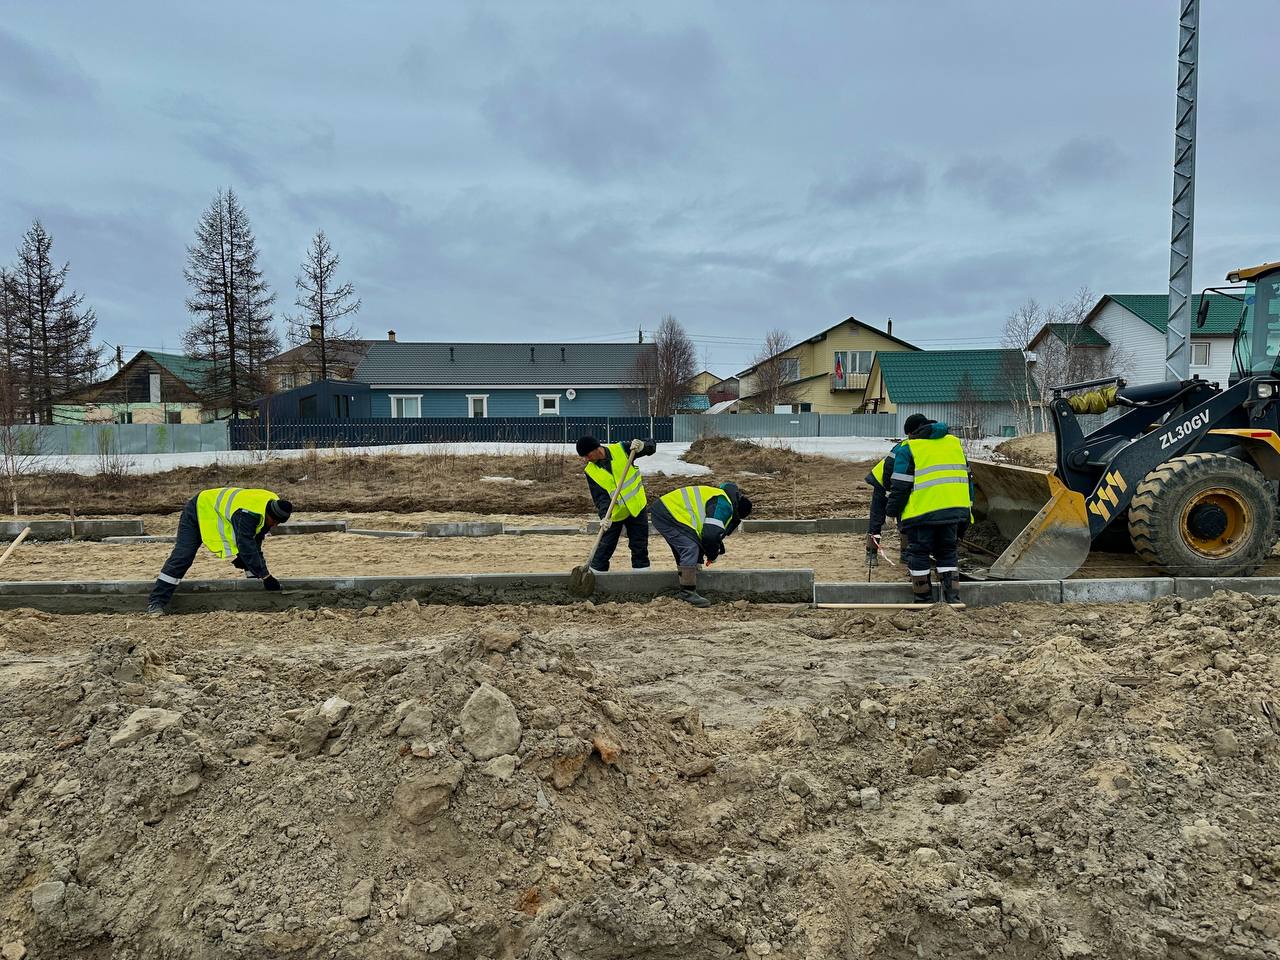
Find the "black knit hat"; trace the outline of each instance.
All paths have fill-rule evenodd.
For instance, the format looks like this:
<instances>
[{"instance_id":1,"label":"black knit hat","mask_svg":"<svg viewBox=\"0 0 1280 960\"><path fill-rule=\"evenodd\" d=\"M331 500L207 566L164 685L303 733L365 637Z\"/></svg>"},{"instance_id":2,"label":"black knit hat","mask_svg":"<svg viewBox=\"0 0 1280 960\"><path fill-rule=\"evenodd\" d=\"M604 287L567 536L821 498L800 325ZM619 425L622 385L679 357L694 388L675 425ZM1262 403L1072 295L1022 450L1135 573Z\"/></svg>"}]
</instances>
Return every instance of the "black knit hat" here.
<instances>
[{"instance_id":1,"label":"black knit hat","mask_svg":"<svg viewBox=\"0 0 1280 960\"><path fill-rule=\"evenodd\" d=\"M601 446L598 440L594 437L590 435L584 435L577 440L576 445L576 451L579 456L584 457Z\"/></svg>"},{"instance_id":2,"label":"black knit hat","mask_svg":"<svg viewBox=\"0 0 1280 960\"><path fill-rule=\"evenodd\" d=\"M268 502L266 509L268 515L278 523L283 523L288 521L293 510L293 506L290 501L282 499L276 499Z\"/></svg>"},{"instance_id":3,"label":"black knit hat","mask_svg":"<svg viewBox=\"0 0 1280 960\"><path fill-rule=\"evenodd\" d=\"M903 429L908 436L923 427L937 422L920 413L914 413L906 418Z\"/></svg>"},{"instance_id":4,"label":"black knit hat","mask_svg":"<svg viewBox=\"0 0 1280 960\"><path fill-rule=\"evenodd\" d=\"M753 506L751 501L746 495L740 495L738 499L737 512L737 516L741 519L747 519L751 514Z\"/></svg>"}]
</instances>

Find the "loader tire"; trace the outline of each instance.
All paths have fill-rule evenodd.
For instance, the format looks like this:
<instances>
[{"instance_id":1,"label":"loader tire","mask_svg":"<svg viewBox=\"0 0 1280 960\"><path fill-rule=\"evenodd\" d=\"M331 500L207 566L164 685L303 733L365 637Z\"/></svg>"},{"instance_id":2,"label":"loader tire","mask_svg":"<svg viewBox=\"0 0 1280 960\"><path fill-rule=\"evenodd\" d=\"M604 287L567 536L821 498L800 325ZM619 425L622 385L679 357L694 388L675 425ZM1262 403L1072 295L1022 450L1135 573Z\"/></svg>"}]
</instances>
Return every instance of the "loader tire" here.
<instances>
[{"instance_id":1,"label":"loader tire","mask_svg":"<svg viewBox=\"0 0 1280 960\"><path fill-rule=\"evenodd\" d=\"M1277 539L1275 494L1266 478L1247 461L1219 454L1195 453L1171 459L1150 472L1139 485L1129 506L1128 527L1134 549L1141 558L1167 575L1194 577L1249 576L1270 556Z\"/></svg>"}]
</instances>

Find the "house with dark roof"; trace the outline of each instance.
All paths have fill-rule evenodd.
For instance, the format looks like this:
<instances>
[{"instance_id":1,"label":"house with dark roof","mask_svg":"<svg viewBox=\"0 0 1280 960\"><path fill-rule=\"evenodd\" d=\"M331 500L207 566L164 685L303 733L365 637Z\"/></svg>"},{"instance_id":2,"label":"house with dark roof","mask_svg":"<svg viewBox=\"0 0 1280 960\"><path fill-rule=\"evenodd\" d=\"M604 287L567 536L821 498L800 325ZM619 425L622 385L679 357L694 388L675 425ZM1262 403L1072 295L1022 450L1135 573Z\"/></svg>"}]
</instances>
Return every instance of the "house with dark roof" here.
<instances>
[{"instance_id":1,"label":"house with dark roof","mask_svg":"<svg viewBox=\"0 0 1280 960\"><path fill-rule=\"evenodd\" d=\"M349 381L372 341L357 339L321 339L321 326L312 324L307 341L282 352L266 362L264 367L273 392L284 392L322 380ZM388 339L394 343L395 331L388 331Z\"/></svg>"},{"instance_id":2,"label":"house with dark roof","mask_svg":"<svg viewBox=\"0 0 1280 960\"><path fill-rule=\"evenodd\" d=\"M1113 294L1103 296L1085 317L1078 331L1070 331L1072 324L1054 324L1062 331L1042 330L1029 346L1033 351L1048 337L1065 337L1086 348L1099 348L1108 358L1109 373L1123 376L1133 384L1160 382L1166 379L1164 366L1166 345L1168 302L1166 294ZM1190 373L1204 379L1225 384L1231 372L1233 338L1242 310L1241 300L1219 294L1209 294L1210 304L1204 327L1193 325L1201 301L1198 295L1190 297L1190 311L1193 318L1190 348Z\"/></svg>"},{"instance_id":3,"label":"house with dark roof","mask_svg":"<svg viewBox=\"0 0 1280 960\"><path fill-rule=\"evenodd\" d=\"M143 349L109 378L77 389L60 398L54 407L54 423L133 423L170 424L207 422L216 418L220 411L206 407L201 390L209 375L210 362L179 354Z\"/></svg>"},{"instance_id":4,"label":"house with dark roof","mask_svg":"<svg viewBox=\"0 0 1280 960\"><path fill-rule=\"evenodd\" d=\"M592 343L490 343L374 341L357 367L353 379L370 385L371 416L405 418L436 417L625 416L646 412L646 392L642 370L652 359L654 348L651 344Z\"/></svg>"},{"instance_id":5,"label":"house with dark roof","mask_svg":"<svg viewBox=\"0 0 1280 960\"><path fill-rule=\"evenodd\" d=\"M912 413L921 413L934 420L947 422L958 437L1013 436L1019 423L1018 408L1026 409L1036 396L1035 386L1029 379L1023 352L1015 349L948 350L878 352L873 360L866 391L869 412L898 414L900 422Z\"/></svg>"},{"instance_id":6,"label":"house with dark roof","mask_svg":"<svg viewBox=\"0 0 1280 960\"><path fill-rule=\"evenodd\" d=\"M891 319L883 331L851 316L791 346L766 362L781 364L786 384L784 409L760 409L770 403L761 393L761 380L759 372L765 363L756 364L739 373L739 395L744 410L751 409L766 413L849 413L862 411L865 406L867 384L873 358L878 352L917 351L919 347L893 336Z\"/></svg>"}]
</instances>

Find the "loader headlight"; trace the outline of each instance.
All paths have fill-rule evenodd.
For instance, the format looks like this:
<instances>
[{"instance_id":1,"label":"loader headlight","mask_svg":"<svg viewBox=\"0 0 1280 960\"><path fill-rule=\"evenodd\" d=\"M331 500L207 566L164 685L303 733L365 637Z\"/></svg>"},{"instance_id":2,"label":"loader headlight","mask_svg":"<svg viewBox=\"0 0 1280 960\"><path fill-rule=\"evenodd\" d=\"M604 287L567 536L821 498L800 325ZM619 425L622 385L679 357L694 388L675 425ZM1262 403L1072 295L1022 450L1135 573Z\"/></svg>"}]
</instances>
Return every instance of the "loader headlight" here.
<instances>
[{"instance_id":1,"label":"loader headlight","mask_svg":"<svg viewBox=\"0 0 1280 960\"><path fill-rule=\"evenodd\" d=\"M1275 391L1274 385L1269 383L1261 383L1256 386L1256 393L1259 398L1268 398L1272 397Z\"/></svg>"}]
</instances>

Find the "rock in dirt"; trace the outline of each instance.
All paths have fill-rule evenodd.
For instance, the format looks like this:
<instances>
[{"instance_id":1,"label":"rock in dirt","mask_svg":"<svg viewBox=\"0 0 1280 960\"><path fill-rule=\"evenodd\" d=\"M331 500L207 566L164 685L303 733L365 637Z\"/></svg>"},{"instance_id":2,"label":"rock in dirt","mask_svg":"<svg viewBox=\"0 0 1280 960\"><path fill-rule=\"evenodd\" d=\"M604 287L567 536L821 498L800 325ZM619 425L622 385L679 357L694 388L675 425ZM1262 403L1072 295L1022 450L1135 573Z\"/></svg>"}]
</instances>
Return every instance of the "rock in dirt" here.
<instances>
[{"instance_id":1,"label":"rock in dirt","mask_svg":"<svg viewBox=\"0 0 1280 960\"><path fill-rule=\"evenodd\" d=\"M201 774L194 772L188 772L177 775L171 782L169 791L171 796L176 797L187 795L198 789L202 782Z\"/></svg>"},{"instance_id":2,"label":"rock in dirt","mask_svg":"<svg viewBox=\"0 0 1280 960\"><path fill-rule=\"evenodd\" d=\"M481 773L502 781L510 780L515 772L517 760L515 756L509 754L493 758L479 767Z\"/></svg>"},{"instance_id":3,"label":"rock in dirt","mask_svg":"<svg viewBox=\"0 0 1280 960\"><path fill-rule=\"evenodd\" d=\"M372 897L374 886L374 881L368 877L356 883L343 902L343 914L348 920L359 921L369 917L372 909Z\"/></svg>"},{"instance_id":4,"label":"rock in dirt","mask_svg":"<svg viewBox=\"0 0 1280 960\"><path fill-rule=\"evenodd\" d=\"M516 626L509 624L487 624L480 627L475 633L485 651L500 653L507 653L520 642L521 636L520 630Z\"/></svg>"},{"instance_id":5,"label":"rock in dirt","mask_svg":"<svg viewBox=\"0 0 1280 960\"><path fill-rule=\"evenodd\" d=\"M619 759L623 749L617 739L605 733L598 733L593 736L593 747L600 757L603 763L615 767L619 765Z\"/></svg>"},{"instance_id":6,"label":"rock in dirt","mask_svg":"<svg viewBox=\"0 0 1280 960\"><path fill-rule=\"evenodd\" d=\"M181 723L182 715L173 711L160 708L140 708L129 715L119 730L109 738L109 746L114 748L134 742L146 736L159 733Z\"/></svg>"},{"instance_id":7,"label":"rock in dirt","mask_svg":"<svg viewBox=\"0 0 1280 960\"><path fill-rule=\"evenodd\" d=\"M602 711L609 720L614 723L621 723L627 720L628 716L626 711L618 702L611 700L603 700L600 705Z\"/></svg>"},{"instance_id":8,"label":"rock in dirt","mask_svg":"<svg viewBox=\"0 0 1280 960\"><path fill-rule=\"evenodd\" d=\"M400 783L393 794L393 804L396 811L407 822L417 825L425 823L449 808L451 796L462 779L463 765L454 760L440 770L422 774Z\"/></svg>"},{"instance_id":9,"label":"rock in dirt","mask_svg":"<svg viewBox=\"0 0 1280 960\"><path fill-rule=\"evenodd\" d=\"M477 760L485 760L505 754L513 753L520 744L522 729L513 704L506 694L487 683L482 683L466 702L461 714L462 741L464 746Z\"/></svg>"},{"instance_id":10,"label":"rock in dirt","mask_svg":"<svg viewBox=\"0 0 1280 960\"><path fill-rule=\"evenodd\" d=\"M303 719L297 735L297 746L296 755L300 758L307 758L317 756L328 738L331 728L330 722L323 716L317 713L307 716Z\"/></svg>"},{"instance_id":11,"label":"rock in dirt","mask_svg":"<svg viewBox=\"0 0 1280 960\"><path fill-rule=\"evenodd\" d=\"M864 787L859 792L859 797L862 809L870 811L880 809L881 805L881 795L879 790L875 787Z\"/></svg>"},{"instance_id":12,"label":"rock in dirt","mask_svg":"<svg viewBox=\"0 0 1280 960\"><path fill-rule=\"evenodd\" d=\"M19 940L5 943L0 949L0 960L24 960L27 956L27 951L24 942Z\"/></svg>"},{"instance_id":13,"label":"rock in dirt","mask_svg":"<svg viewBox=\"0 0 1280 960\"><path fill-rule=\"evenodd\" d=\"M454 907L447 891L442 887L429 881L413 880L406 886L399 900L398 909L400 916L414 921L418 923L433 924L448 918L454 913Z\"/></svg>"},{"instance_id":14,"label":"rock in dirt","mask_svg":"<svg viewBox=\"0 0 1280 960\"><path fill-rule=\"evenodd\" d=\"M31 906L38 919L48 919L57 915L63 908L66 897L66 883L62 881L47 881L33 887L31 895Z\"/></svg>"},{"instance_id":15,"label":"rock in dirt","mask_svg":"<svg viewBox=\"0 0 1280 960\"><path fill-rule=\"evenodd\" d=\"M339 696L334 696L327 699L318 709L318 714L326 720L331 726L339 723L344 719L351 708L352 704Z\"/></svg>"},{"instance_id":16,"label":"rock in dirt","mask_svg":"<svg viewBox=\"0 0 1280 960\"><path fill-rule=\"evenodd\" d=\"M931 776L937 769L941 757L936 747L929 745L918 751L911 761L911 772L918 776Z\"/></svg>"},{"instance_id":17,"label":"rock in dirt","mask_svg":"<svg viewBox=\"0 0 1280 960\"><path fill-rule=\"evenodd\" d=\"M1221 728L1213 733L1213 752L1217 757L1224 758L1237 757L1240 752L1239 743L1233 731L1227 728Z\"/></svg>"}]
</instances>

